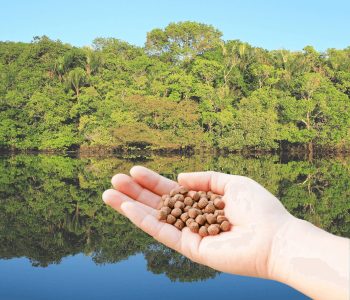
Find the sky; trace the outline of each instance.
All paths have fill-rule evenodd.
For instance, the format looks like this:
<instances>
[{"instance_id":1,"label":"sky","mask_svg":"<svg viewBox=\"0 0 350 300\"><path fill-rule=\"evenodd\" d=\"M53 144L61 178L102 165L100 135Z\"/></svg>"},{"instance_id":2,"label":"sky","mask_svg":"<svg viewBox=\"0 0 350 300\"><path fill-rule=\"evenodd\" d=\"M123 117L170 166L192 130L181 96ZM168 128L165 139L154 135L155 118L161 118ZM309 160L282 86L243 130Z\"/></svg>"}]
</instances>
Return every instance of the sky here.
<instances>
[{"instance_id":1,"label":"sky","mask_svg":"<svg viewBox=\"0 0 350 300\"><path fill-rule=\"evenodd\" d=\"M252 45L269 49L279 49L300 50L307 45L311 45L321 52L329 48L344 48L350 46L350 0L334 0L330 1L318 0L239 0L139 0L118 1L106 0L93 1L89 0L30 0L0 0L0 41L17 41L30 42L34 36L46 35L52 39L78 46L90 45L96 37L114 37L139 46L144 46L147 32L155 28L164 28L171 22L185 21L190 20L212 25L221 31L225 40L239 39Z\"/></svg>"}]
</instances>

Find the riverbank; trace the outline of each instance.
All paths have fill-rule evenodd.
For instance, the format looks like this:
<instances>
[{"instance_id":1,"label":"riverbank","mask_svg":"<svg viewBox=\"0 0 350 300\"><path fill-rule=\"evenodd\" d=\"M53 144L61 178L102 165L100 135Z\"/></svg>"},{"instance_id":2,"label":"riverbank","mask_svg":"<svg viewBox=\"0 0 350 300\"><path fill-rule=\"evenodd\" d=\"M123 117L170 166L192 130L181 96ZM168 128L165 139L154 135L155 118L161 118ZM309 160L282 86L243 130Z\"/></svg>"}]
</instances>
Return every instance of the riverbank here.
<instances>
[{"instance_id":1,"label":"riverbank","mask_svg":"<svg viewBox=\"0 0 350 300\"><path fill-rule=\"evenodd\" d=\"M34 155L39 154L65 155L75 157L117 157L134 159L135 158L158 156L185 156L187 157L195 155L212 156L223 156L231 154L236 154L245 157L258 157L264 155L278 155L282 160L286 159L307 160L312 160L313 158L336 157L346 156L350 153L350 149L346 148L333 148L329 147L313 146L310 152L310 145L304 145L290 146L277 149L265 150L243 149L232 151L225 149L221 149L214 147L206 147L196 148L192 147L174 148L167 148L153 149L147 148L143 149L120 147L99 147L95 146L91 147L87 146L82 146L72 150L67 150L47 149L43 150L35 149L28 149L4 148L0 149L0 154L8 155L25 154L30 154Z\"/></svg>"}]
</instances>

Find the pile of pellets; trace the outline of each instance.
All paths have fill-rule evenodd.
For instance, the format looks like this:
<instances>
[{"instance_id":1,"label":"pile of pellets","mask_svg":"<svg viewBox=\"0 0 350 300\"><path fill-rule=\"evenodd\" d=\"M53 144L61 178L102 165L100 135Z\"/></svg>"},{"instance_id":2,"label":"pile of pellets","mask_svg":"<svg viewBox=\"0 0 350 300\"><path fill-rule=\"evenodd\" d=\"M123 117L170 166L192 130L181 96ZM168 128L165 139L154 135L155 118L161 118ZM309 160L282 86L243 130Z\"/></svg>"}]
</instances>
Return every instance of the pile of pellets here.
<instances>
[{"instance_id":1,"label":"pile of pellets","mask_svg":"<svg viewBox=\"0 0 350 300\"><path fill-rule=\"evenodd\" d=\"M189 191L186 187L180 186L170 191L170 193L162 196L162 200L161 207L158 211L158 219L173 225L181 231L184 227L189 227L191 231L198 234L203 237L210 235L212 236L230 230L231 225L224 214L224 210L225 204L221 196L210 191L209 192L199 191Z\"/></svg>"}]
</instances>

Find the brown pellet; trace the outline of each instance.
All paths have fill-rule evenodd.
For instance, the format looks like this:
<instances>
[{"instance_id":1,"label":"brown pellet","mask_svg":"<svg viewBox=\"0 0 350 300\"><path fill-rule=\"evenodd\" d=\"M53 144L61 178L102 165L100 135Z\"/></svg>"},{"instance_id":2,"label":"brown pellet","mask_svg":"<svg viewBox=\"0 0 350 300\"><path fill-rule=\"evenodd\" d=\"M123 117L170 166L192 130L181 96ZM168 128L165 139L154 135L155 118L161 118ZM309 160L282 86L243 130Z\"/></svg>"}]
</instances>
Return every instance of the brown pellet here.
<instances>
[{"instance_id":1,"label":"brown pellet","mask_svg":"<svg viewBox=\"0 0 350 300\"><path fill-rule=\"evenodd\" d=\"M182 194L186 194L188 192L188 188L184 187L185 186L180 186L178 190L179 193Z\"/></svg>"},{"instance_id":2,"label":"brown pellet","mask_svg":"<svg viewBox=\"0 0 350 300\"><path fill-rule=\"evenodd\" d=\"M184 204L187 206L192 206L193 205L193 201L191 197L186 197L184 200Z\"/></svg>"},{"instance_id":3,"label":"brown pellet","mask_svg":"<svg viewBox=\"0 0 350 300\"><path fill-rule=\"evenodd\" d=\"M184 211L186 212L190 211L188 210L192 208L191 206L185 206Z\"/></svg>"},{"instance_id":4,"label":"brown pellet","mask_svg":"<svg viewBox=\"0 0 350 300\"><path fill-rule=\"evenodd\" d=\"M197 233L198 233L199 229L199 225L194 221L190 223L189 227L192 232Z\"/></svg>"},{"instance_id":5,"label":"brown pellet","mask_svg":"<svg viewBox=\"0 0 350 300\"><path fill-rule=\"evenodd\" d=\"M165 211L167 215L171 213L171 208L165 206L160 209L161 210Z\"/></svg>"},{"instance_id":6,"label":"brown pellet","mask_svg":"<svg viewBox=\"0 0 350 300\"><path fill-rule=\"evenodd\" d=\"M173 198L170 198L168 203L168 207L173 208L176 202L177 201Z\"/></svg>"},{"instance_id":7,"label":"brown pellet","mask_svg":"<svg viewBox=\"0 0 350 300\"><path fill-rule=\"evenodd\" d=\"M195 203L191 206L194 208L198 208L198 202L193 202Z\"/></svg>"},{"instance_id":8,"label":"brown pellet","mask_svg":"<svg viewBox=\"0 0 350 300\"><path fill-rule=\"evenodd\" d=\"M216 198L214 201L214 204L217 209L222 210L224 209L225 205L224 201L220 198Z\"/></svg>"},{"instance_id":9,"label":"brown pellet","mask_svg":"<svg viewBox=\"0 0 350 300\"><path fill-rule=\"evenodd\" d=\"M178 219L177 219L174 225L174 226L180 230L182 230L185 226L185 224L182 220Z\"/></svg>"},{"instance_id":10,"label":"brown pellet","mask_svg":"<svg viewBox=\"0 0 350 300\"><path fill-rule=\"evenodd\" d=\"M201 209L205 208L208 204L208 199L203 197L201 197L198 203L198 207Z\"/></svg>"},{"instance_id":11,"label":"brown pellet","mask_svg":"<svg viewBox=\"0 0 350 300\"><path fill-rule=\"evenodd\" d=\"M220 229L225 232L230 230L230 224L229 222L225 220L225 221L222 222L220 226Z\"/></svg>"},{"instance_id":12,"label":"brown pellet","mask_svg":"<svg viewBox=\"0 0 350 300\"><path fill-rule=\"evenodd\" d=\"M206 221L206 218L202 215L198 215L195 219L196 222L200 225L204 225Z\"/></svg>"},{"instance_id":13,"label":"brown pellet","mask_svg":"<svg viewBox=\"0 0 350 300\"><path fill-rule=\"evenodd\" d=\"M224 215L224 210L216 210L214 214L217 216L222 215Z\"/></svg>"},{"instance_id":14,"label":"brown pellet","mask_svg":"<svg viewBox=\"0 0 350 300\"><path fill-rule=\"evenodd\" d=\"M198 209L192 208L190 209L189 209L188 213L190 217L191 218L195 219L199 213Z\"/></svg>"},{"instance_id":15,"label":"brown pellet","mask_svg":"<svg viewBox=\"0 0 350 300\"><path fill-rule=\"evenodd\" d=\"M217 235L220 231L220 229L218 225L216 224L212 224L207 228L209 235Z\"/></svg>"},{"instance_id":16,"label":"brown pellet","mask_svg":"<svg viewBox=\"0 0 350 300\"><path fill-rule=\"evenodd\" d=\"M177 194L174 196L173 197L176 201L180 201L183 202L184 200L184 196L181 194Z\"/></svg>"},{"instance_id":17,"label":"brown pellet","mask_svg":"<svg viewBox=\"0 0 350 300\"><path fill-rule=\"evenodd\" d=\"M204 211L207 213L214 213L215 211L215 207L213 203L208 203L208 205L206 206Z\"/></svg>"},{"instance_id":18,"label":"brown pellet","mask_svg":"<svg viewBox=\"0 0 350 300\"><path fill-rule=\"evenodd\" d=\"M216 223L217 219L215 215L214 217L214 214L208 214L206 218L208 223L211 224L212 224Z\"/></svg>"},{"instance_id":19,"label":"brown pellet","mask_svg":"<svg viewBox=\"0 0 350 300\"><path fill-rule=\"evenodd\" d=\"M213 201L216 199L221 197L222 196L213 193L210 197L210 200Z\"/></svg>"},{"instance_id":20,"label":"brown pellet","mask_svg":"<svg viewBox=\"0 0 350 300\"><path fill-rule=\"evenodd\" d=\"M207 195L210 199L211 195L213 195L213 192L212 191L208 191L207 194Z\"/></svg>"},{"instance_id":21,"label":"brown pellet","mask_svg":"<svg viewBox=\"0 0 350 300\"><path fill-rule=\"evenodd\" d=\"M184 203L180 201L176 201L175 205L173 206L176 208L184 209L185 205Z\"/></svg>"},{"instance_id":22,"label":"brown pellet","mask_svg":"<svg viewBox=\"0 0 350 300\"><path fill-rule=\"evenodd\" d=\"M170 213L167 217L166 222L170 224L174 224L176 222L176 218L172 215Z\"/></svg>"},{"instance_id":23,"label":"brown pellet","mask_svg":"<svg viewBox=\"0 0 350 300\"><path fill-rule=\"evenodd\" d=\"M199 193L195 191L190 191L186 194L194 200L194 201L198 201L200 197Z\"/></svg>"},{"instance_id":24,"label":"brown pellet","mask_svg":"<svg viewBox=\"0 0 350 300\"><path fill-rule=\"evenodd\" d=\"M217 217L217 223L221 224L223 221L228 221L228 220L225 216L219 215Z\"/></svg>"},{"instance_id":25,"label":"brown pellet","mask_svg":"<svg viewBox=\"0 0 350 300\"><path fill-rule=\"evenodd\" d=\"M200 191L198 192L200 196L201 197L207 197L207 195L205 191Z\"/></svg>"},{"instance_id":26,"label":"brown pellet","mask_svg":"<svg viewBox=\"0 0 350 300\"><path fill-rule=\"evenodd\" d=\"M170 197L169 197L165 198L165 199L162 204L164 206L169 206L169 203Z\"/></svg>"},{"instance_id":27,"label":"brown pellet","mask_svg":"<svg viewBox=\"0 0 350 300\"><path fill-rule=\"evenodd\" d=\"M181 214L180 219L184 222L186 222L189 218L188 214L189 213L185 212Z\"/></svg>"},{"instance_id":28,"label":"brown pellet","mask_svg":"<svg viewBox=\"0 0 350 300\"><path fill-rule=\"evenodd\" d=\"M208 235L208 231L206 226L202 226L200 227L198 232L201 237L209 236Z\"/></svg>"},{"instance_id":29,"label":"brown pellet","mask_svg":"<svg viewBox=\"0 0 350 300\"><path fill-rule=\"evenodd\" d=\"M174 195L178 194L178 188L175 188L171 190L169 194L170 194L171 197L176 196Z\"/></svg>"},{"instance_id":30,"label":"brown pellet","mask_svg":"<svg viewBox=\"0 0 350 300\"><path fill-rule=\"evenodd\" d=\"M182 214L182 210L179 208L175 208L171 211L171 215L172 215L177 218L178 217Z\"/></svg>"},{"instance_id":31,"label":"brown pellet","mask_svg":"<svg viewBox=\"0 0 350 300\"><path fill-rule=\"evenodd\" d=\"M192 222L194 222L194 219L193 218L189 218L189 220L188 218L186 222L185 222L187 227L189 227Z\"/></svg>"},{"instance_id":32,"label":"brown pellet","mask_svg":"<svg viewBox=\"0 0 350 300\"><path fill-rule=\"evenodd\" d=\"M161 210L160 209L157 213L157 216L158 220L166 220L166 219L168 215L166 212L167 211Z\"/></svg>"}]
</instances>

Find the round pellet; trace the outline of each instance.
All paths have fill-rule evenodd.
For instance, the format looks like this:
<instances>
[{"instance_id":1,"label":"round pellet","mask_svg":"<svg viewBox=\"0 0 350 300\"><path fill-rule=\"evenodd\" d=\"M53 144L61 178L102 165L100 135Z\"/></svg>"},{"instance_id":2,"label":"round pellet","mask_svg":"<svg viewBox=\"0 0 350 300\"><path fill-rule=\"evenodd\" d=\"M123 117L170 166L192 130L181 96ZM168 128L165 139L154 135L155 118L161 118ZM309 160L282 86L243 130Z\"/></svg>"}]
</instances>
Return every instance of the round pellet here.
<instances>
[{"instance_id":1,"label":"round pellet","mask_svg":"<svg viewBox=\"0 0 350 300\"><path fill-rule=\"evenodd\" d=\"M170 208L174 208L174 206L176 202L177 201L173 198L170 198L168 204L168 205Z\"/></svg>"},{"instance_id":2,"label":"round pellet","mask_svg":"<svg viewBox=\"0 0 350 300\"><path fill-rule=\"evenodd\" d=\"M214 204L212 203L207 203L209 204L205 207L204 211L207 213L214 213L216 209L215 208Z\"/></svg>"},{"instance_id":3,"label":"round pellet","mask_svg":"<svg viewBox=\"0 0 350 300\"><path fill-rule=\"evenodd\" d=\"M223 221L228 221L228 220L225 216L219 215L217 217L217 223L221 224Z\"/></svg>"},{"instance_id":4,"label":"round pellet","mask_svg":"<svg viewBox=\"0 0 350 300\"><path fill-rule=\"evenodd\" d=\"M180 201L176 201L175 205L173 206L176 208L184 209L185 205L184 203Z\"/></svg>"},{"instance_id":5,"label":"round pellet","mask_svg":"<svg viewBox=\"0 0 350 300\"><path fill-rule=\"evenodd\" d=\"M173 197L176 201L180 201L183 202L184 200L184 196L181 194L177 194L174 196Z\"/></svg>"},{"instance_id":6,"label":"round pellet","mask_svg":"<svg viewBox=\"0 0 350 300\"><path fill-rule=\"evenodd\" d=\"M230 230L230 223L227 221L223 221L220 225L220 229L225 232Z\"/></svg>"},{"instance_id":7,"label":"round pellet","mask_svg":"<svg viewBox=\"0 0 350 300\"><path fill-rule=\"evenodd\" d=\"M188 192L188 188L184 187L185 186L180 186L178 190L179 193L182 194L186 194Z\"/></svg>"},{"instance_id":8,"label":"round pellet","mask_svg":"<svg viewBox=\"0 0 350 300\"><path fill-rule=\"evenodd\" d=\"M176 196L174 195L178 194L178 188L175 188L171 190L169 194L170 194L171 197Z\"/></svg>"},{"instance_id":9,"label":"round pellet","mask_svg":"<svg viewBox=\"0 0 350 300\"><path fill-rule=\"evenodd\" d=\"M192 218L188 218L186 222L185 222L187 227L189 227L192 222L194 222L194 219Z\"/></svg>"},{"instance_id":10,"label":"round pellet","mask_svg":"<svg viewBox=\"0 0 350 300\"><path fill-rule=\"evenodd\" d=\"M211 224L213 224L217 222L217 220L216 216L213 215L215 214L208 214L206 218L208 223Z\"/></svg>"},{"instance_id":11,"label":"round pellet","mask_svg":"<svg viewBox=\"0 0 350 300\"><path fill-rule=\"evenodd\" d=\"M216 210L214 213L214 215L219 216L220 215L224 215L224 210Z\"/></svg>"},{"instance_id":12,"label":"round pellet","mask_svg":"<svg viewBox=\"0 0 350 300\"><path fill-rule=\"evenodd\" d=\"M181 230L185 227L185 223L181 220L179 219L178 218L174 224L174 226L180 230Z\"/></svg>"},{"instance_id":13,"label":"round pellet","mask_svg":"<svg viewBox=\"0 0 350 300\"><path fill-rule=\"evenodd\" d=\"M208 204L208 199L203 197L202 196L198 202L198 207L201 209L205 208Z\"/></svg>"},{"instance_id":14,"label":"round pellet","mask_svg":"<svg viewBox=\"0 0 350 300\"><path fill-rule=\"evenodd\" d=\"M193 204L193 199L190 197L186 197L184 200L184 204L187 206L192 206Z\"/></svg>"},{"instance_id":15,"label":"round pellet","mask_svg":"<svg viewBox=\"0 0 350 300\"><path fill-rule=\"evenodd\" d=\"M198 215L199 214L199 210L194 208L190 208L192 209L189 209L188 213L190 217L191 218L195 219Z\"/></svg>"},{"instance_id":16,"label":"round pellet","mask_svg":"<svg viewBox=\"0 0 350 300\"><path fill-rule=\"evenodd\" d=\"M217 209L222 210L223 210L225 206L225 202L220 198L216 198L214 201L214 204Z\"/></svg>"},{"instance_id":17,"label":"round pellet","mask_svg":"<svg viewBox=\"0 0 350 300\"><path fill-rule=\"evenodd\" d=\"M198 223L200 225L204 225L206 221L206 218L202 215L198 215L195 219L196 223Z\"/></svg>"},{"instance_id":18,"label":"round pellet","mask_svg":"<svg viewBox=\"0 0 350 300\"><path fill-rule=\"evenodd\" d=\"M189 218L188 214L189 213L185 212L181 214L180 219L184 222L186 222Z\"/></svg>"},{"instance_id":19,"label":"round pellet","mask_svg":"<svg viewBox=\"0 0 350 300\"><path fill-rule=\"evenodd\" d=\"M198 191L198 192L201 198L202 197L207 197L207 195L205 191Z\"/></svg>"},{"instance_id":20,"label":"round pellet","mask_svg":"<svg viewBox=\"0 0 350 300\"><path fill-rule=\"evenodd\" d=\"M207 231L208 230L209 235L216 235L220 232L220 228L219 228L218 224L212 224L208 227Z\"/></svg>"},{"instance_id":21,"label":"round pellet","mask_svg":"<svg viewBox=\"0 0 350 300\"><path fill-rule=\"evenodd\" d=\"M172 215L170 213L167 217L166 222L170 224L174 224L176 222L176 218Z\"/></svg>"},{"instance_id":22,"label":"round pellet","mask_svg":"<svg viewBox=\"0 0 350 300\"><path fill-rule=\"evenodd\" d=\"M197 233L198 233L199 229L199 227L198 223L197 223L194 221L190 223L189 227L192 232Z\"/></svg>"},{"instance_id":23,"label":"round pellet","mask_svg":"<svg viewBox=\"0 0 350 300\"><path fill-rule=\"evenodd\" d=\"M206 226L202 226L200 227L198 232L201 237L209 236L208 235L208 231Z\"/></svg>"},{"instance_id":24,"label":"round pellet","mask_svg":"<svg viewBox=\"0 0 350 300\"><path fill-rule=\"evenodd\" d=\"M169 206L169 203L170 197L166 197L168 198L165 198L162 204L164 206Z\"/></svg>"},{"instance_id":25,"label":"round pellet","mask_svg":"<svg viewBox=\"0 0 350 300\"><path fill-rule=\"evenodd\" d=\"M194 200L194 201L198 201L200 197L199 193L195 191L190 191L186 194Z\"/></svg>"},{"instance_id":26,"label":"round pellet","mask_svg":"<svg viewBox=\"0 0 350 300\"><path fill-rule=\"evenodd\" d=\"M210 197L210 200L213 201L216 199L221 197L222 196L213 193Z\"/></svg>"},{"instance_id":27,"label":"round pellet","mask_svg":"<svg viewBox=\"0 0 350 300\"><path fill-rule=\"evenodd\" d=\"M182 210L179 208L175 208L171 211L171 215L172 215L177 218L178 217L182 214Z\"/></svg>"},{"instance_id":28,"label":"round pellet","mask_svg":"<svg viewBox=\"0 0 350 300\"><path fill-rule=\"evenodd\" d=\"M159 210L157 213L157 216L158 220L166 220L168 214L163 210Z\"/></svg>"}]
</instances>

